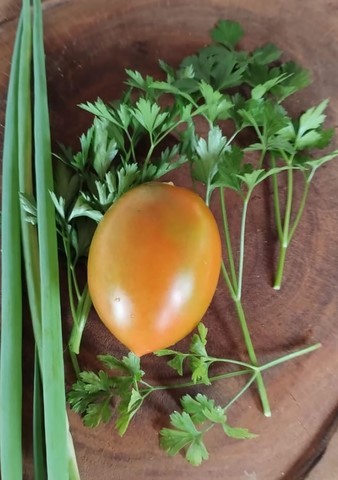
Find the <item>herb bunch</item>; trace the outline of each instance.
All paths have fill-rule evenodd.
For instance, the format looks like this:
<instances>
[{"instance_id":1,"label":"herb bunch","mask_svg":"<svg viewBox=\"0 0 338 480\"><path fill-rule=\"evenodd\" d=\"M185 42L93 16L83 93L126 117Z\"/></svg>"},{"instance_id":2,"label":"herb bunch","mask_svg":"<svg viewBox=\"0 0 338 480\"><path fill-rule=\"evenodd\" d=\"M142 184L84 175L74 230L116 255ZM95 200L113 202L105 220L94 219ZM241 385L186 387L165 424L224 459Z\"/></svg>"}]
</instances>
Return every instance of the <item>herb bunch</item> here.
<instances>
[{"instance_id":1,"label":"herb bunch","mask_svg":"<svg viewBox=\"0 0 338 480\"><path fill-rule=\"evenodd\" d=\"M212 197L217 196L221 207L225 246L222 275L235 305L249 359L247 364L223 358L224 363L241 365L252 373L248 386L255 381L265 415L270 416L271 412L262 372L280 362L276 360L267 365L260 366L252 341L242 301L247 213L254 190L263 182L271 182L277 232L280 248L274 288L279 289L281 285L286 252L300 222L310 185L318 168L338 156L338 150L318 154L332 142L333 130L324 128L326 101L310 108L294 119L287 110L285 100L310 83L309 73L294 62L280 61L282 52L274 45L265 45L248 53L237 46L244 31L236 22L221 20L211 32L212 44L184 59L177 70L161 61L160 66L167 77L164 81L127 69L126 89L121 100L106 105L101 99L81 106L95 116L93 125L81 139L81 151L75 154L64 148L59 168L68 174L59 175L53 198L57 210L59 230L67 260L70 302L74 321L74 326L69 345L74 355L79 352L81 336L90 307L90 300L86 285L81 293L76 277L76 269L80 258L85 258L95 224L114 201L136 184L159 178L185 163L189 164L193 181L205 187L205 201L208 206ZM87 424L93 424L111 417L110 401L119 396L118 428L122 434L146 396L156 390L170 387L145 385L139 365L134 374L123 360L102 358L106 366L118 368L128 374L128 380L112 380L104 374L80 373L76 358L72 355L79 379L70 393L69 400L74 409L85 416ZM195 464L206 458L205 446L201 443L202 431L196 431L195 418L189 410L195 400L182 401L183 413L172 416L172 425L179 433L166 432L162 437L162 444L170 455L176 453L182 448L196 446L196 457L187 453L188 460ZM208 354L194 351L192 346L187 354L170 353L172 357L169 363L181 375L185 360L192 372L192 382L207 385L213 381L207 374L212 362ZM236 248L228 220L228 194L230 190L237 193L242 202L239 239ZM199 397L206 404L204 421L225 425L226 407L215 407L210 399ZM294 204L294 193L298 177L303 177L303 192L299 206ZM177 144L168 150L166 143L169 134L176 138ZM287 186L286 199L281 191L285 176ZM145 139L146 151L139 148ZM86 386L97 381L100 387ZM297 352L294 356L306 353L308 349ZM82 228L89 221L92 228ZM214 408L222 413L217 417ZM98 391L103 400L97 400Z\"/></svg>"}]
</instances>

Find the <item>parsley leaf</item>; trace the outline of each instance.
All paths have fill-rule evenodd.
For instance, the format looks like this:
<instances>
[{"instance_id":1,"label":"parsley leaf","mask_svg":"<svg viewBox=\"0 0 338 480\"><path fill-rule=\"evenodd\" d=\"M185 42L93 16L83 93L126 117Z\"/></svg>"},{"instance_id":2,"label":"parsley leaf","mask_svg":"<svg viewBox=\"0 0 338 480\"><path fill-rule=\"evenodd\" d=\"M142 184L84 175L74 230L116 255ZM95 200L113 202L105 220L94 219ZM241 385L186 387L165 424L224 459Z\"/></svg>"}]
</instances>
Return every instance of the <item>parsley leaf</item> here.
<instances>
[{"instance_id":1,"label":"parsley leaf","mask_svg":"<svg viewBox=\"0 0 338 480\"><path fill-rule=\"evenodd\" d=\"M244 35L244 32L240 24L236 22L227 20L220 20L210 34L212 39L216 42L225 45L227 48L232 49L234 48Z\"/></svg>"},{"instance_id":2,"label":"parsley leaf","mask_svg":"<svg viewBox=\"0 0 338 480\"><path fill-rule=\"evenodd\" d=\"M170 415L171 428L163 428L160 432L161 437L160 442L161 447L171 456L175 455L184 449L185 453L185 457L192 465L197 466L210 457L203 440L203 437L208 430L216 425L220 425L227 436L237 439L250 439L256 436L243 428L236 428L232 427L228 424L225 409L215 404L214 400L210 399L205 395L201 394L197 394L195 398L189 395L184 395L181 400L182 409L182 413L175 412ZM200 430L195 426L200 425Z\"/></svg>"},{"instance_id":3,"label":"parsley leaf","mask_svg":"<svg viewBox=\"0 0 338 480\"><path fill-rule=\"evenodd\" d=\"M123 395L122 399L118 406L118 416L115 424L120 436L124 435L131 421L135 415L142 405L143 401L143 398L139 391L133 388L130 393Z\"/></svg>"},{"instance_id":4,"label":"parsley leaf","mask_svg":"<svg viewBox=\"0 0 338 480\"><path fill-rule=\"evenodd\" d=\"M184 448L186 449L185 457L192 465L197 466L201 464L203 460L207 460L209 455L202 439L202 432L197 430L189 414L185 412L175 412L170 415L170 419L171 425L175 428L163 428L160 432L161 437L160 442L161 447L171 456L175 455Z\"/></svg>"}]
</instances>

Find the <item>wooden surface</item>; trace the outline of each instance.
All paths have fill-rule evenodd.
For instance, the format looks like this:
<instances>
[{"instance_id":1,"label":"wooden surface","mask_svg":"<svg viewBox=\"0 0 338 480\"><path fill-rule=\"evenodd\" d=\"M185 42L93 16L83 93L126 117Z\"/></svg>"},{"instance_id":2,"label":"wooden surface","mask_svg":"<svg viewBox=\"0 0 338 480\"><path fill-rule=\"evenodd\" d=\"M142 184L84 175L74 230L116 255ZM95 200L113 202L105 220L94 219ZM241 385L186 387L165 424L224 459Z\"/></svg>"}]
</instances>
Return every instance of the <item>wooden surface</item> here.
<instances>
[{"instance_id":1,"label":"wooden surface","mask_svg":"<svg viewBox=\"0 0 338 480\"><path fill-rule=\"evenodd\" d=\"M338 392L338 225L337 164L333 163L320 171L311 191L308 206L289 252L283 289L278 293L270 289L274 257L274 238L267 213L271 193L264 189L254 197L249 210L244 290L243 296L258 357L262 363L302 346L321 341L323 347L315 353L269 371L265 375L273 413L271 419L263 418L254 388L230 411L231 424L246 427L260 436L256 439L246 442L227 439L215 428L207 438L211 459L198 469L188 465L182 457L169 458L158 448L158 431L166 424L168 414L178 407L178 395L168 392L154 395L137 416L125 437L120 439L111 424L94 430L85 429L77 415L69 413L82 480L178 479L247 480L338 480L337 434ZM78 136L90 123L90 116L78 109L76 104L100 96L108 101L120 94L125 68L138 69L145 73L156 74L158 57L173 64L208 41L208 31L220 17L241 21L246 33L242 46L252 48L266 42L276 43L285 53L285 58L294 59L312 71L314 83L289 103L295 113L324 98L330 98L328 123L338 126L338 0L320 0L296 1L198 0L94 0L46 0L45 5L46 50L53 140L76 145ZM210 351L215 354L246 358L233 307L221 281L212 305L204 320L210 330ZM2 0L0 7L0 55L1 117L3 124L4 100L19 3L13 0ZM95 354L113 352L118 355L125 352L106 332L93 313L85 333L81 360L84 367L92 367ZM28 328L25 333L25 380L26 384L25 433L29 430L31 336ZM222 404L240 385L235 382L216 384L207 391ZM171 375L159 361L149 356L144 358L144 368L154 380ZM32 480L30 443L25 441L26 480ZM238 206L235 200L230 220L234 225ZM68 317L65 303L65 324Z\"/></svg>"}]
</instances>

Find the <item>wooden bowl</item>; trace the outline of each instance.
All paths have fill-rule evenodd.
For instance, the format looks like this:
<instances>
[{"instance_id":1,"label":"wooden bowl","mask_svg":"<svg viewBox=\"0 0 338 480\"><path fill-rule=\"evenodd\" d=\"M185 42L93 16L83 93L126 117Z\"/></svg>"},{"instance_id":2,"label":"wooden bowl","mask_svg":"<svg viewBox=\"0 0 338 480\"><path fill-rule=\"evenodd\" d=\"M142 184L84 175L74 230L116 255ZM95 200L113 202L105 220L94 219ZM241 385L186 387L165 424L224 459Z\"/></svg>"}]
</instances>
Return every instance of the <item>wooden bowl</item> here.
<instances>
[{"instance_id":1,"label":"wooden bowl","mask_svg":"<svg viewBox=\"0 0 338 480\"><path fill-rule=\"evenodd\" d=\"M260 436L249 441L231 440L215 427L207 437L210 459L198 468L191 467L180 455L170 459L159 447L159 429L168 425L168 415L179 406L180 393L167 391L153 395L137 415L125 436L120 439L112 423L93 430L84 427L79 417L70 411L70 420L82 480L178 479L247 480L332 480L338 477L338 460L333 451L337 444L338 368L338 246L338 222L337 167L334 163L318 171L301 224L290 249L286 266L284 286L279 293L272 290L271 283L276 257L276 242L269 207L272 192L263 188L253 199L249 211L243 301L248 313L249 324L259 361L263 363L302 346L317 342L322 342L322 348L314 353L267 371L264 375L272 408L272 418L267 419L262 414L254 386L230 411L230 424L246 427ZM76 106L80 103L100 97L107 101L118 98L123 88L126 67L159 76L158 58L176 66L183 57L193 52L208 42L208 32L221 17L239 21L247 32L241 46L250 49L272 41L285 52L284 58L294 60L312 71L313 84L288 101L291 111L298 113L325 98L329 98L328 123L336 127L338 115L338 4L334 0L307 0L306 7L296 0L267 2L260 0L194 0L94 0L45 0L44 5L45 39L49 95L53 141L77 147L79 135L90 125L91 117ZM240 330L231 301L221 281L213 302L205 318L209 331L209 349L212 354L247 359ZM108 334L93 311L84 335L80 360L83 368L94 368L96 353L126 354L126 350ZM19 1L3 0L0 9L2 120L11 53L19 8ZM25 430L29 439L32 355L30 330L27 326L25 333L25 383L26 387ZM239 379L192 389L188 392L205 391L223 405L241 385ZM172 375L162 362L152 356L146 356L142 365L151 379L173 379ZM31 446L27 439L24 450L27 480L33 479ZM234 197L230 222L236 232L239 206ZM70 329L66 296L64 303L65 333ZM72 382L71 371L67 369L67 382ZM179 177L178 181L185 184L187 177ZM219 210L214 204L216 218Z\"/></svg>"}]
</instances>

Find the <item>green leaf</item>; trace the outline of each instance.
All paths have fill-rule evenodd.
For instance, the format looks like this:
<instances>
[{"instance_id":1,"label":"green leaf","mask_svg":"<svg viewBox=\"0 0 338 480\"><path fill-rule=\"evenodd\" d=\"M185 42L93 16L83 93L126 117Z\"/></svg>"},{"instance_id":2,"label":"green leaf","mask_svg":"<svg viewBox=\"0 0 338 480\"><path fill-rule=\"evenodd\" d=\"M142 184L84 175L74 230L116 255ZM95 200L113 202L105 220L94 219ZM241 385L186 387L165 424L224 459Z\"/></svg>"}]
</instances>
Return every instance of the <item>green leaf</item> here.
<instances>
[{"instance_id":1,"label":"green leaf","mask_svg":"<svg viewBox=\"0 0 338 480\"><path fill-rule=\"evenodd\" d=\"M90 148L92 143L93 135L95 127L95 122L94 125L88 129L86 133L82 134L80 137L81 152L81 156L79 158L80 162L77 165L80 170L84 170L85 167L88 159Z\"/></svg>"},{"instance_id":2,"label":"green leaf","mask_svg":"<svg viewBox=\"0 0 338 480\"><path fill-rule=\"evenodd\" d=\"M200 84L200 90L205 102L206 109L203 114L208 118L211 123L214 123L217 119L222 120L226 119L230 117L230 110L233 106L232 102L218 91L213 89L211 85L207 84L203 79Z\"/></svg>"},{"instance_id":3,"label":"green leaf","mask_svg":"<svg viewBox=\"0 0 338 480\"><path fill-rule=\"evenodd\" d=\"M57 197L61 197L65 199L65 203L67 207L72 204L74 200L78 195L80 188L80 175L79 170L73 164L71 165L66 164L64 160L59 157L55 157L60 161L55 162L54 171L54 192ZM73 160L73 154L72 157Z\"/></svg>"},{"instance_id":4,"label":"green leaf","mask_svg":"<svg viewBox=\"0 0 338 480\"><path fill-rule=\"evenodd\" d=\"M109 390L110 386L110 381L108 375L102 370L97 373L90 371L81 371L78 382L78 386L82 386L83 390L89 393L94 393Z\"/></svg>"},{"instance_id":5,"label":"green leaf","mask_svg":"<svg viewBox=\"0 0 338 480\"><path fill-rule=\"evenodd\" d=\"M270 176L273 175L280 173L280 172L285 170L288 167L277 167L275 168L271 168L268 170L260 169L256 169L249 173L245 173L242 175L238 175L239 178L245 183L247 187L249 192L251 193L256 186Z\"/></svg>"},{"instance_id":6,"label":"green leaf","mask_svg":"<svg viewBox=\"0 0 338 480\"><path fill-rule=\"evenodd\" d=\"M311 172L308 177L308 181L311 181L318 168L319 168L328 162L338 157L338 149L328 154L316 159L309 159L305 161L304 165L311 169Z\"/></svg>"},{"instance_id":7,"label":"green leaf","mask_svg":"<svg viewBox=\"0 0 338 480\"><path fill-rule=\"evenodd\" d=\"M181 353L171 349L161 349L154 352L155 355L160 357L163 356L176 355Z\"/></svg>"},{"instance_id":8,"label":"green leaf","mask_svg":"<svg viewBox=\"0 0 338 480\"><path fill-rule=\"evenodd\" d=\"M257 64L261 65L265 65L274 62L279 59L282 53L281 50L275 45L270 43L265 45L261 47L257 48L252 52L251 61Z\"/></svg>"},{"instance_id":9,"label":"green leaf","mask_svg":"<svg viewBox=\"0 0 338 480\"><path fill-rule=\"evenodd\" d=\"M131 114L130 107L123 103L121 103L117 109L116 112L119 118L124 129L126 129L129 127L131 120Z\"/></svg>"},{"instance_id":10,"label":"green leaf","mask_svg":"<svg viewBox=\"0 0 338 480\"><path fill-rule=\"evenodd\" d=\"M154 79L150 76L143 77L140 72L136 71L133 71L129 69L126 69L126 73L129 78L126 82L126 84L135 88L146 91L149 89L149 84L150 86Z\"/></svg>"},{"instance_id":11,"label":"green leaf","mask_svg":"<svg viewBox=\"0 0 338 480\"><path fill-rule=\"evenodd\" d=\"M108 133L108 124L107 120L102 120L95 118L93 126L94 126L94 134L93 149L94 155L93 162L93 166L100 179L103 179L105 175L110 167L113 160L116 156L118 152L116 140L110 139Z\"/></svg>"},{"instance_id":12,"label":"green leaf","mask_svg":"<svg viewBox=\"0 0 338 480\"><path fill-rule=\"evenodd\" d=\"M267 92L277 85L283 82L288 76L288 75L284 73L274 78L268 80L262 84L259 84L254 87L251 92L251 97L256 100L258 100L262 98Z\"/></svg>"},{"instance_id":13,"label":"green leaf","mask_svg":"<svg viewBox=\"0 0 338 480\"><path fill-rule=\"evenodd\" d=\"M187 358L185 357L187 356L178 354L179 355L175 355L171 360L167 362L168 366L169 366L175 370L181 377L183 374L183 368L184 360Z\"/></svg>"},{"instance_id":14,"label":"green leaf","mask_svg":"<svg viewBox=\"0 0 338 480\"><path fill-rule=\"evenodd\" d=\"M34 225L38 224L37 223L37 214L36 201L34 197L26 194L20 193L20 202L21 208L24 212L24 220Z\"/></svg>"},{"instance_id":15,"label":"green leaf","mask_svg":"<svg viewBox=\"0 0 338 480\"><path fill-rule=\"evenodd\" d=\"M233 49L244 35L244 32L240 24L236 22L227 20L220 20L211 32L211 38L216 42L225 45L228 49Z\"/></svg>"},{"instance_id":16,"label":"green leaf","mask_svg":"<svg viewBox=\"0 0 338 480\"><path fill-rule=\"evenodd\" d=\"M257 100L252 99L246 102L246 109L239 112L247 123L248 126L261 127L261 134L266 145L268 143L270 138L276 134L288 124L288 118L285 109L272 101L263 99Z\"/></svg>"},{"instance_id":17,"label":"green leaf","mask_svg":"<svg viewBox=\"0 0 338 480\"><path fill-rule=\"evenodd\" d=\"M83 418L84 423L86 427L94 428L103 423L107 423L111 419L112 413L112 409L110 404L110 400L108 397L104 402L100 403L93 403L89 405Z\"/></svg>"},{"instance_id":18,"label":"green leaf","mask_svg":"<svg viewBox=\"0 0 338 480\"><path fill-rule=\"evenodd\" d=\"M181 403L183 410L189 414L194 424L201 424L207 420L205 413L206 410L210 411L215 409L214 400L210 399L206 396L200 393L194 398L187 394L182 397Z\"/></svg>"},{"instance_id":19,"label":"green leaf","mask_svg":"<svg viewBox=\"0 0 338 480\"><path fill-rule=\"evenodd\" d=\"M113 370L116 369L129 373L132 376L137 380L141 379L145 372L140 368L140 358L132 352L128 352L128 356L125 356L120 360L110 355L98 355L98 359L103 363L109 368Z\"/></svg>"},{"instance_id":20,"label":"green leaf","mask_svg":"<svg viewBox=\"0 0 338 480\"><path fill-rule=\"evenodd\" d=\"M143 398L136 389L132 389L132 391L125 395L120 402L118 406L118 416L115 425L117 429L120 436L123 436L127 430L130 423L133 418L141 406L143 402Z\"/></svg>"},{"instance_id":21,"label":"green leaf","mask_svg":"<svg viewBox=\"0 0 338 480\"><path fill-rule=\"evenodd\" d=\"M87 201L81 196L76 200L76 201L68 217L68 221L70 221L74 219L74 218L85 217L89 218L93 220L97 223L99 223L103 216L103 215L100 211L93 209Z\"/></svg>"},{"instance_id":22,"label":"green leaf","mask_svg":"<svg viewBox=\"0 0 338 480\"><path fill-rule=\"evenodd\" d=\"M144 375L144 371L140 369L140 357L129 351L128 356L123 356L122 362L126 368L128 372L139 379Z\"/></svg>"},{"instance_id":23,"label":"green leaf","mask_svg":"<svg viewBox=\"0 0 338 480\"><path fill-rule=\"evenodd\" d=\"M122 167L116 171L117 179L117 189L116 196L114 200L115 201L125 193L138 183L138 180L140 176L140 166L136 163L130 163L132 164L127 164ZM109 172L110 174L107 180L108 181L113 178L113 173Z\"/></svg>"},{"instance_id":24,"label":"green leaf","mask_svg":"<svg viewBox=\"0 0 338 480\"><path fill-rule=\"evenodd\" d=\"M302 137L307 131L319 128L324 122L326 117L323 113L326 108L328 104L328 100L326 99L317 106L312 107L305 112L305 113L301 115L299 123L298 138Z\"/></svg>"},{"instance_id":25,"label":"green leaf","mask_svg":"<svg viewBox=\"0 0 338 480\"><path fill-rule=\"evenodd\" d=\"M196 139L195 144L193 145L195 152L192 165L192 173L194 178L206 184L212 183L213 177L217 171L217 165L220 158L223 153L231 148L227 144L227 139L222 135L222 131L218 126L214 126L209 131L207 141L203 138Z\"/></svg>"},{"instance_id":26,"label":"green leaf","mask_svg":"<svg viewBox=\"0 0 338 480\"><path fill-rule=\"evenodd\" d=\"M55 194L54 192L50 192L50 195L53 203L55 207L57 213L61 219L65 220L66 216L65 209L65 202L64 198L60 197L58 198Z\"/></svg>"},{"instance_id":27,"label":"green leaf","mask_svg":"<svg viewBox=\"0 0 338 480\"><path fill-rule=\"evenodd\" d=\"M282 64L280 68L280 72L288 75L286 79L280 84L272 88L271 93L277 97L280 103L284 100L289 96L306 87L311 83L310 75L309 71L303 68L294 62L287 62Z\"/></svg>"},{"instance_id":28,"label":"green leaf","mask_svg":"<svg viewBox=\"0 0 338 480\"><path fill-rule=\"evenodd\" d=\"M132 109L132 113L139 123L151 134L157 128L166 120L168 116L168 112L161 113L161 107L155 102L153 102L144 98L140 98L136 103L136 108Z\"/></svg>"},{"instance_id":29,"label":"green leaf","mask_svg":"<svg viewBox=\"0 0 338 480\"><path fill-rule=\"evenodd\" d=\"M166 451L168 455L175 456L181 449L186 449L185 457L192 465L197 466L201 464L203 460L208 460L208 453L202 439L202 432L197 430L190 416L185 412L179 413L174 411L170 416L171 425L175 428L163 428L160 432L161 437L160 442L161 447Z\"/></svg>"},{"instance_id":30,"label":"green leaf","mask_svg":"<svg viewBox=\"0 0 338 480\"><path fill-rule=\"evenodd\" d=\"M199 323L198 328L198 333L194 334L189 348L189 352L194 354L200 356L208 357L207 350L206 352L207 336L208 330L203 323Z\"/></svg>"},{"instance_id":31,"label":"green leaf","mask_svg":"<svg viewBox=\"0 0 338 480\"><path fill-rule=\"evenodd\" d=\"M218 165L218 169L216 173L213 178L213 187L220 187L229 188L237 192L241 192L242 182L239 176L240 175L251 171L252 169L251 165L247 164L243 164L243 159L244 155L243 150L236 146L233 146L230 151L224 152L220 161Z\"/></svg>"},{"instance_id":32,"label":"green leaf","mask_svg":"<svg viewBox=\"0 0 338 480\"><path fill-rule=\"evenodd\" d=\"M163 91L163 93L167 93L172 94L176 96L182 97L192 104L194 104L195 103L191 96L186 92L179 88L178 88L176 84L174 84L162 81L155 81L151 84L151 88L158 90Z\"/></svg>"},{"instance_id":33,"label":"green leaf","mask_svg":"<svg viewBox=\"0 0 338 480\"><path fill-rule=\"evenodd\" d=\"M227 424L228 423L223 423L222 426L225 433L228 436L235 439L250 439L255 438L258 436L256 434L250 433L248 429L244 428L232 427Z\"/></svg>"},{"instance_id":34,"label":"green leaf","mask_svg":"<svg viewBox=\"0 0 338 480\"><path fill-rule=\"evenodd\" d=\"M172 67L168 64L167 63L160 59L159 61L159 65L162 71L166 73L167 75L167 82L170 83L175 79L176 75L176 73L173 67Z\"/></svg>"},{"instance_id":35,"label":"green leaf","mask_svg":"<svg viewBox=\"0 0 338 480\"><path fill-rule=\"evenodd\" d=\"M296 139L295 146L297 150L303 150L307 148L313 147L321 140L321 136L320 133L314 130L310 130L305 133L301 136Z\"/></svg>"},{"instance_id":36,"label":"green leaf","mask_svg":"<svg viewBox=\"0 0 338 480\"><path fill-rule=\"evenodd\" d=\"M102 119L104 119L110 121L115 121L115 119L109 107L104 103L102 99L98 98L95 103L89 102L80 104L79 107L88 112Z\"/></svg>"},{"instance_id":37,"label":"green leaf","mask_svg":"<svg viewBox=\"0 0 338 480\"><path fill-rule=\"evenodd\" d=\"M201 438L196 438L189 446L186 452L186 458L189 463L194 466L199 466L204 460L208 460L209 456L208 452L204 443Z\"/></svg>"},{"instance_id":38,"label":"green leaf","mask_svg":"<svg viewBox=\"0 0 338 480\"><path fill-rule=\"evenodd\" d=\"M210 385L211 383L209 379L208 372L210 364L210 361L203 357L199 357L191 356L193 357L189 357L189 366L191 370L192 374L191 378L194 383L203 383L206 385Z\"/></svg>"}]
</instances>

